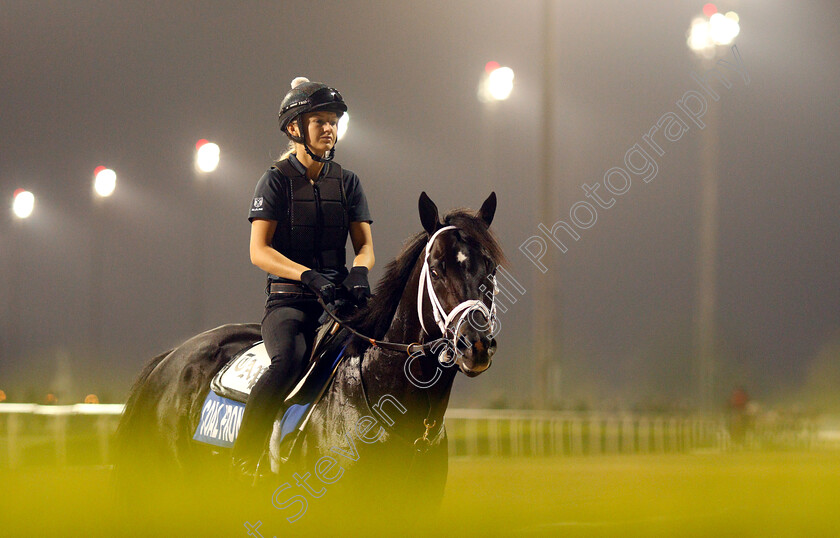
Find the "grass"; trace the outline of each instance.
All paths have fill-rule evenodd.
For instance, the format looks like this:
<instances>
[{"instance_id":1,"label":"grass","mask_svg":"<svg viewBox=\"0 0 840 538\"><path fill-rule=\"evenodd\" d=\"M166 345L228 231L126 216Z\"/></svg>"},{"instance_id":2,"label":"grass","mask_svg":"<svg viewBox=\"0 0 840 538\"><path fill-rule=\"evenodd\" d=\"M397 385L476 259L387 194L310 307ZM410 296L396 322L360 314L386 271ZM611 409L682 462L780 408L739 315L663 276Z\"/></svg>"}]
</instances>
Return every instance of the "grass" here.
<instances>
[{"instance_id":1,"label":"grass","mask_svg":"<svg viewBox=\"0 0 840 538\"><path fill-rule=\"evenodd\" d=\"M534 459L452 459L447 490L440 514L419 514L416 521L393 522L392 535L453 536L739 536L840 536L840 452L738 452L719 454L683 454L599 456ZM0 470L0 536L119 536L131 534L129 529L111 517L108 468L56 468L44 467L14 471ZM299 523L280 527L266 523L261 529L264 537L296 535ZM188 536L192 527L199 536L215 535L183 521L171 535ZM240 521L217 536L249 536ZM208 508L208 513L224 509L224 495L220 493L219 502Z\"/></svg>"},{"instance_id":2,"label":"grass","mask_svg":"<svg viewBox=\"0 0 840 538\"><path fill-rule=\"evenodd\" d=\"M840 536L840 452L778 453L741 453L582 457L538 460L479 460L454 462L441 516L471 533L498 535L633 536Z\"/></svg>"}]
</instances>

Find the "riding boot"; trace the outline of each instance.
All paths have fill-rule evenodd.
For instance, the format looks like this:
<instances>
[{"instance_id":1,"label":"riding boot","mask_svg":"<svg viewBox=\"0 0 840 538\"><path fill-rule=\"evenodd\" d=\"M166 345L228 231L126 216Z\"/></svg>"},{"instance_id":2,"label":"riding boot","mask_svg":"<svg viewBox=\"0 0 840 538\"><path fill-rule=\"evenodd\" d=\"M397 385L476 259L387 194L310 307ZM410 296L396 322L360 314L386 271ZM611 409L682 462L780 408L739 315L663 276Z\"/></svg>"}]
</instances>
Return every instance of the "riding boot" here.
<instances>
[{"instance_id":1,"label":"riding boot","mask_svg":"<svg viewBox=\"0 0 840 538\"><path fill-rule=\"evenodd\" d=\"M282 383L285 372L276 372L269 368L260 378L251 390L242 419L241 425L231 453L231 476L234 482L247 483L253 484L258 476L258 466L271 432L274 419L282 407L291 383ZM281 382L277 382L278 377Z\"/></svg>"},{"instance_id":2,"label":"riding boot","mask_svg":"<svg viewBox=\"0 0 840 538\"><path fill-rule=\"evenodd\" d=\"M232 456L229 471L229 481L235 485L241 486L249 489L264 482L270 474L270 464L267 459L263 458L265 443L263 443L258 451L245 457L236 456Z\"/></svg>"},{"instance_id":3,"label":"riding boot","mask_svg":"<svg viewBox=\"0 0 840 538\"><path fill-rule=\"evenodd\" d=\"M270 427L265 430L259 427L263 436L251 435L246 435L241 442L237 442L232 450L231 457L230 471L229 475L232 482L240 484L244 486L253 486L256 482L259 474L266 474L260 468L260 461L265 450L270 432Z\"/></svg>"},{"instance_id":4,"label":"riding boot","mask_svg":"<svg viewBox=\"0 0 840 538\"><path fill-rule=\"evenodd\" d=\"M311 300L299 304L281 304L274 307L268 306L262 324L262 332L271 363L251 389L231 456L232 472L237 474L237 480L243 479L252 481L257 477L259 460L265 449L274 421L280 410L287 395L291 391L306 363L306 359L309 355L317 317L322 309L319 304Z\"/></svg>"}]
</instances>

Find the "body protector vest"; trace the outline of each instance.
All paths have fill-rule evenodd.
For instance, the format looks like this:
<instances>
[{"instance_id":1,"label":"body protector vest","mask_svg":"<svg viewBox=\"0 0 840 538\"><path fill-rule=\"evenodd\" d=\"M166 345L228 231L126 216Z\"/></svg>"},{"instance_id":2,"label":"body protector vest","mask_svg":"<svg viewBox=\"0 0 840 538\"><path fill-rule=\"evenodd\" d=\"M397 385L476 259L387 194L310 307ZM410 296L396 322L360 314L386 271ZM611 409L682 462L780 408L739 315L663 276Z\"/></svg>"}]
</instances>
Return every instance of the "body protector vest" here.
<instances>
[{"instance_id":1,"label":"body protector vest","mask_svg":"<svg viewBox=\"0 0 840 538\"><path fill-rule=\"evenodd\" d=\"M342 168L335 162L328 163L326 173L313 184L287 160L279 161L276 166L280 173L288 179L285 187L287 190L289 214L286 222L279 222L272 241L272 246L284 255L294 261L317 271L326 269L345 270L345 247L349 229L349 218L346 195L344 191Z\"/></svg>"}]
</instances>

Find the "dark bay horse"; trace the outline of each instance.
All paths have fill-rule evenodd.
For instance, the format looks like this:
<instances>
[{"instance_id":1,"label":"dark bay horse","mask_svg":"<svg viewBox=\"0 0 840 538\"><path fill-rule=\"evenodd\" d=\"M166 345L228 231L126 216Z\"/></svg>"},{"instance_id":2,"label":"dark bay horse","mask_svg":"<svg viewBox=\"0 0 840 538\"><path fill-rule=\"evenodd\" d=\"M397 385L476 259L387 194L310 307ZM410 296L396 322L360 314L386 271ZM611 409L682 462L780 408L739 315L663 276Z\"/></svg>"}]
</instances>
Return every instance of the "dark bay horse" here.
<instances>
[{"instance_id":1,"label":"dark bay horse","mask_svg":"<svg viewBox=\"0 0 840 538\"><path fill-rule=\"evenodd\" d=\"M447 343L423 352L392 351L352 336L331 385L313 410L308 426L300 436L295 456L284 463L281 458L279 414L263 461L271 464L272 474L254 519L281 518L295 522L313 505L326 505L322 497L343 503L341 507L368 511L371 515L400 507L434 507L442 498L447 472L447 441L443 418L457 371L472 377L487 369L495 352L493 298L496 268L505 258L490 228L496 208L495 192L488 197L477 212L455 209L440 219L436 205L423 192L418 203L423 231L408 240L399 256L389 264L369 303L348 316L347 325L374 339L398 343ZM223 482L230 451L192 441L211 378L240 350L261 339L259 324L231 324L197 335L178 347L149 361L133 387L117 432L118 455L114 473L119 491L138 493L137 483L157 484L140 495L152 505L163 479L206 486Z\"/></svg>"}]
</instances>

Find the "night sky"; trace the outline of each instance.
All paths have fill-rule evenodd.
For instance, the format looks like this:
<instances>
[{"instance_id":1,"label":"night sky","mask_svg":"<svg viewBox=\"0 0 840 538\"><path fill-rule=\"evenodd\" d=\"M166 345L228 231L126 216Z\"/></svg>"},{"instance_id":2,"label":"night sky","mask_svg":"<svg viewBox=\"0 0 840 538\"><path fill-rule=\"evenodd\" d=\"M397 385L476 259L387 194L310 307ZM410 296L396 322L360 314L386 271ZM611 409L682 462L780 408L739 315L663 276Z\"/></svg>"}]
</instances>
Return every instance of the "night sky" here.
<instances>
[{"instance_id":1,"label":"night sky","mask_svg":"<svg viewBox=\"0 0 840 538\"><path fill-rule=\"evenodd\" d=\"M538 230L542 134L543 40L540 2L90 2L0 2L0 195L5 208L0 214L0 389L17 402L55 389L63 403L78 401L92 391L119 402L146 360L199 332L225 323L261 320L265 274L249 263L247 214L255 183L285 146L275 114L292 78L301 75L336 86L348 103L351 121L335 160L359 175L369 200L377 264L370 276L374 283L407 237L420 230L416 199L425 190L442 210L463 206L477 208L492 190L500 199L494 227L510 260L509 270L527 291L503 316L498 353L489 372L473 380L457 380L453 406L521 405L530 398L533 381L532 319L535 267L518 248ZM840 337L840 176L840 34L837 2L740 1L719 6L739 13L742 31L735 41L749 79L722 68L732 87L715 86L721 98L708 104L718 116L717 390L722 396L738 384L766 403L806 402L818 358L837 350ZM560 255L556 249L548 270L557 283L555 332L559 348L552 395L567 406L585 400L590 406L683 405L691 390L703 132L683 114L688 129L678 141L662 143L655 177L646 183L638 175L610 209L598 208L597 221ZM586 196L580 185L599 183L667 112L682 114L676 103L689 90L702 91L690 74L704 69L686 45L686 32L702 2L558 2L554 10L552 115L552 224ZM488 106L475 97L479 78L490 59L515 69L516 79L511 99ZM221 145L219 170L202 177L193 170L194 143L202 137ZM117 191L110 199L94 200L91 175L100 164L118 172ZM34 216L22 222L11 215L12 193L21 187L37 196Z\"/></svg>"}]
</instances>

